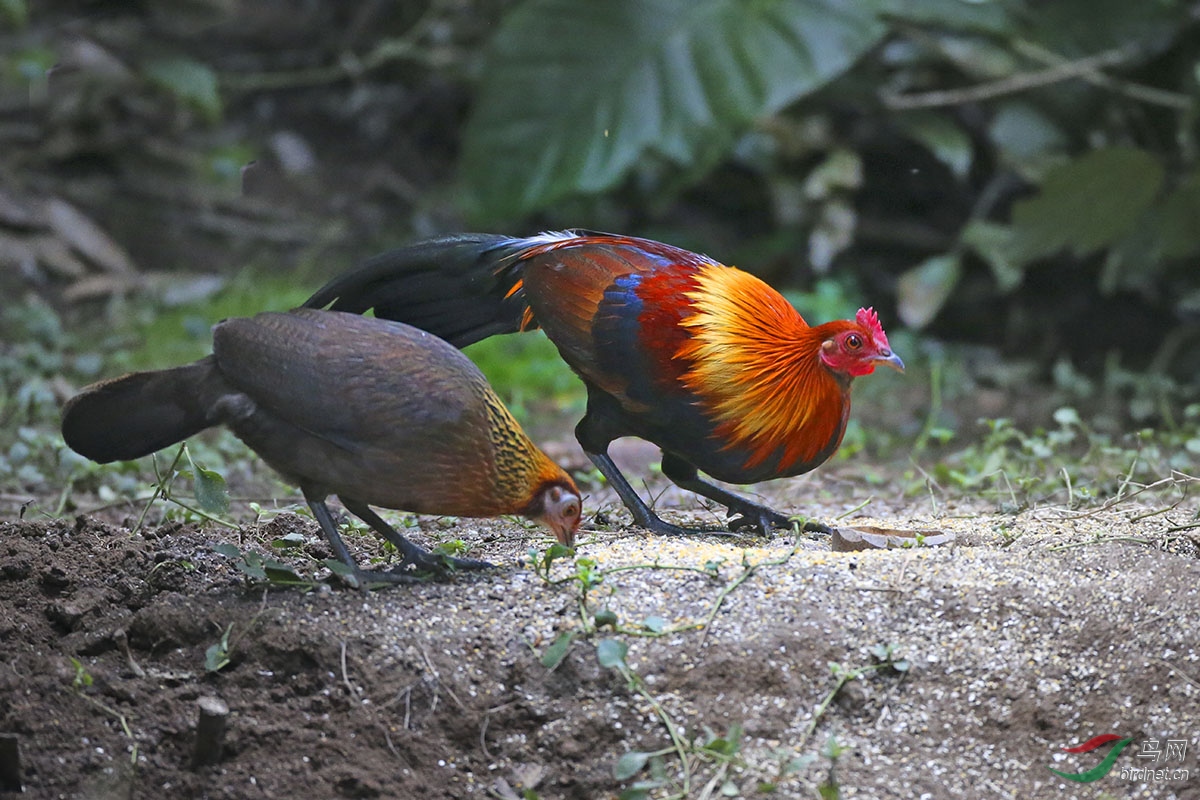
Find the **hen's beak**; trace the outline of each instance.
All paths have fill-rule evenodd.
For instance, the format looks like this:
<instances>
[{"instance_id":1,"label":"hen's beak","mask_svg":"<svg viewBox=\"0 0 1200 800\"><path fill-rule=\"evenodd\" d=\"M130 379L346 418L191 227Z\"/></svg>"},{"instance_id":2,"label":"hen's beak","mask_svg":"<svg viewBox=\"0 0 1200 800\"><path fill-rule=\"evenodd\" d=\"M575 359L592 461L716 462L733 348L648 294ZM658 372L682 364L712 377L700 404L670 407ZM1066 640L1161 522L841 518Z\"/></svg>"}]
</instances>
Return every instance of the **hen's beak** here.
<instances>
[{"instance_id":1,"label":"hen's beak","mask_svg":"<svg viewBox=\"0 0 1200 800\"><path fill-rule=\"evenodd\" d=\"M894 369L900 373L904 373L905 366L901 358L896 354L888 349L879 353L875 358L875 360Z\"/></svg>"},{"instance_id":2,"label":"hen's beak","mask_svg":"<svg viewBox=\"0 0 1200 800\"><path fill-rule=\"evenodd\" d=\"M581 501L578 495L563 488L557 486L550 489L545 500L545 509L539 521L551 530L562 545L573 546L576 532L582 520L581 511Z\"/></svg>"}]
</instances>

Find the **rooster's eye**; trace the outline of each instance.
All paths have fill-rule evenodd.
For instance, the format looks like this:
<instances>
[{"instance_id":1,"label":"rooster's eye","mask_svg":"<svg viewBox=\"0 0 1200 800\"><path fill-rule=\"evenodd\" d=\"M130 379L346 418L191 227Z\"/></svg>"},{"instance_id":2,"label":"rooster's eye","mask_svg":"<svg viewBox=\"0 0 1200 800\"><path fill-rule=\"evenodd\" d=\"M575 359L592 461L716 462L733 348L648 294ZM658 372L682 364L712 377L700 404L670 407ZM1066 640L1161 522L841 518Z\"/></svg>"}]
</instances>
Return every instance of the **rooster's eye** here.
<instances>
[{"instance_id":1,"label":"rooster's eye","mask_svg":"<svg viewBox=\"0 0 1200 800\"><path fill-rule=\"evenodd\" d=\"M863 344L862 338L857 334L853 334L848 335L845 341L848 349L853 350L857 350L861 348Z\"/></svg>"}]
</instances>

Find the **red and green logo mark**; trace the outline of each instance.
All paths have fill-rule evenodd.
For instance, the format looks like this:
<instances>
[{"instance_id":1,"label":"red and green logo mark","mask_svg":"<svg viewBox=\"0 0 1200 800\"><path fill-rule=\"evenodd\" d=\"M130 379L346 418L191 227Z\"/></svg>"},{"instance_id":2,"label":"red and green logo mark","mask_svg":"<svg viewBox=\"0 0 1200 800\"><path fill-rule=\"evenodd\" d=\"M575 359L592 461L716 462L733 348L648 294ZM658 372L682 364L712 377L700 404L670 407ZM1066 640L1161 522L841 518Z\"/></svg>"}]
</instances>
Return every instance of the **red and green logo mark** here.
<instances>
[{"instance_id":1,"label":"red and green logo mark","mask_svg":"<svg viewBox=\"0 0 1200 800\"><path fill-rule=\"evenodd\" d=\"M1121 737L1115 734L1104 734L1095 737L1084 743L1074 747L1063 747L1063 751L1069 753L1088 753L1115 741L1116 743L1100 763L1095 767L1087 771L1076 773L1066 773L1050 768L1050 771L1064 779L1081 783L1089 783L1101 779L1111 771L1118 756L1122 750L1132 742L1132 737Z\"/></svg>"}]
</instances>

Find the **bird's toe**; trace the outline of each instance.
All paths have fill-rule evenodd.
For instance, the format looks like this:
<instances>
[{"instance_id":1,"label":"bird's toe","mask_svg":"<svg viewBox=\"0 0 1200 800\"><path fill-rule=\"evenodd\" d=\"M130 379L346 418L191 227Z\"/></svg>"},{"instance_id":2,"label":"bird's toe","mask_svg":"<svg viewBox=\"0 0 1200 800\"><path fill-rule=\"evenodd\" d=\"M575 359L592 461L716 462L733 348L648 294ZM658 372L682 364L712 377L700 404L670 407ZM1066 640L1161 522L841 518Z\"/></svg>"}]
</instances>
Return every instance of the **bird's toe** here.
<instances>
[{"instance_id":1,"label":"bird's toe","mask_svg":"<svg viewBox=\"0 0 1200 800\"><path fill-rule=\"evenodd\" d=\"M476 570L494 568L494 564L481 560L465 558L460 558L428 551L422 551L404 559L396 569L425 573L442 574L448 571L459 570Z\"/></svg>"}]
</instances>

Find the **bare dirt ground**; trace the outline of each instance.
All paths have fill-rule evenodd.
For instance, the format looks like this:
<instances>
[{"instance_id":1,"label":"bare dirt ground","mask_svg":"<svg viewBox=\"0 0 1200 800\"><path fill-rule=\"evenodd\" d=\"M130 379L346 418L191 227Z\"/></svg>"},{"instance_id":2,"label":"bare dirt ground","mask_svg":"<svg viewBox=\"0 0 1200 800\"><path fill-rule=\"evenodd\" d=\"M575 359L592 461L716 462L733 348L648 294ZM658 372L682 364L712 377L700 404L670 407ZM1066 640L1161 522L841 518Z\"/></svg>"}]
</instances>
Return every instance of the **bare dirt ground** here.
<instances>
[{"instance_id":1,"label":"bare dirt ground","mask_svg":"<svg viewBox=\"0 0 1200 800\"><path fill-rule=\"evenodd\" d=\"M876 524L955 532L953 544L917 550L833 553L824 541L796 537L664 539L625 526L626 515L602 489L586 501L603 522L587 523L577 555L602 577L583 601L571 558L553 564L548 582L528 564L529 546L545 551L550 538L509 521L424 522L415 538L461 537L499 569L365 594L335 583L305 590L250 582L212 545L240 539L232 530L169 523L131 534L138 508L67 519L0 521L0 727L20 741L26 798L317 798L612 798L643 780L651 797L812 797L835 782L843 797L1200 798L1200 574L1195 531L1169 531L1196 518L1195 499L1145 519L1153 501L1079 513L1049 507L1014 515L879 496L868 507ZM830 518L867 498L850 461L816 475L757 487L772 504ZM308 575L328 552L312 519L288 513L242 531L240 548L279 557ZM217 763L192 766L201 697L218 697L230 710ZM1106 749L1071 756L1061 750L1107 732L1134 739L1104 778L1083 785L1049 772L1081 773L1098 765ZM565 631L586 632L606 610L623 630L580 635L557 667L543 665L545 650ZM712 523L691 497L667 489L658 506L675 519ZM1153 762L1138 756L1146 742L1187 739L1183 760ZM614 777L623 754L660 753L632 778ZM625 659L601 665L597 644L609 638L629 645ZM206 653L228 631L227 666L206 670ZM270 542L298 532L304 545L280 552ZM699 746L742 729L738 747ZM888 646L905 671L879 664L880 646ZM359 554L379 553L373 538L353 537ZM1132 768L1188 769L1143 779ZM868 667L832 697L840 675ZM831 737L844 749L832 762L826 750Z\"/></svg>"}]
</instances>

